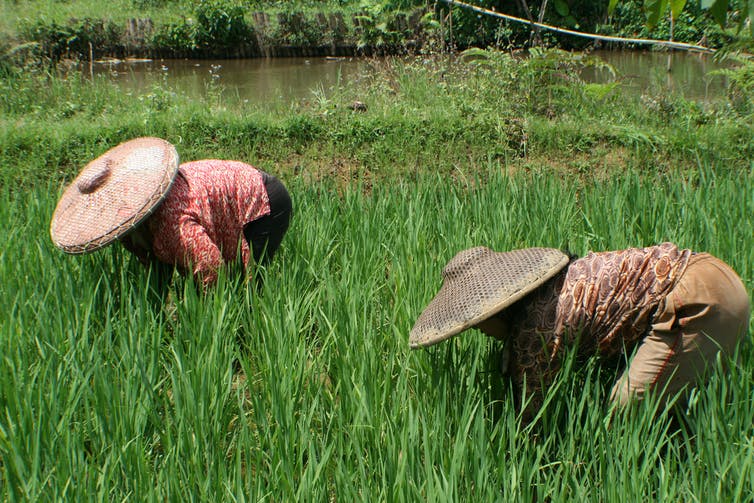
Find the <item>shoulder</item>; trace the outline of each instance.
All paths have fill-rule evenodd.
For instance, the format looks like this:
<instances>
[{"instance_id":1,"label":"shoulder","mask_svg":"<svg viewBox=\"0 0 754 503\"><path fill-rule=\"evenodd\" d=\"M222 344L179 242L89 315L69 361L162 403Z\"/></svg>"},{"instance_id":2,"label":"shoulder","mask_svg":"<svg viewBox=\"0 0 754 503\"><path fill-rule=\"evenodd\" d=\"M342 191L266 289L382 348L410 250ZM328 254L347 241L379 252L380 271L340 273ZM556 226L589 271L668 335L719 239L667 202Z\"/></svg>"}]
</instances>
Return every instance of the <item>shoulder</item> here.
<instances>
[{"instance_id":1,"label":"shoulder","mask_svg":"<svg viewBox=\"0 0 754 503\"><path fill-rule=\"evenodd\" d=\"M245 162L233 160L207 159L199 160L182 163L179 168L179 171L189 176L191 176L202 173L211 172L235 171L235 170L255 172L259 171L253 166Z\"/></svg>"},{"instance_id":2,"label":"shoulder","mask_svg":"<svg viewBox=\"0 0 754 503\"><path fill-rule=\"evenodd\" d=\"M189 185L199 188L205 186L213 186L225 182L233 184L247 180L251 183L255 183L262 178L262 172L250 164L241 161L227 160L207 159L184 163L179 167L179 171L187 181Z\"/></svg>"},{"instance_id":3,"label":"shoulder","mask_svg":"<svg viewBox=\"0 0 754 503\"><path fill-rule=\"evenodd\" d=\"M660 270L668 270L686 262L692 251L685 249L680 249L676 244L665 242L660 244L644 247L637 247L611 251L595 252L590 252L585 256L572 261L568 266L568 278L596 278L606 275L625 275L632 271L640 271L653 267Z\"/></svg>"},{"instance_id":4,"label":"shoulder","mask_svg":"<svg viewBox=\"0 0 754 503\"><path fill-rule=\"evenodd\" d=\"M173 226L194 202L196 199L195 195L192 191L192 185L183 172L179 170L170 188L162 201L156 209L150 220L153 232L164 233L166 227L169 228Z\"/></svg>"},{"instance_id":5,"label":"shoulder","mask_svg":"<svg viewBox=\"0 0 754 503\"><path fill-rule=\"evenodd\" d=\"M642 257L657 256L675 256L683 254L689 250L680 249L676 244L669 242L664 242L660 244L643 247L634 247L617 250L596 252L591 251L584 257L575 260L572 262L591 261L599 261L620 259Z\"/></svg>"}]
</instances>

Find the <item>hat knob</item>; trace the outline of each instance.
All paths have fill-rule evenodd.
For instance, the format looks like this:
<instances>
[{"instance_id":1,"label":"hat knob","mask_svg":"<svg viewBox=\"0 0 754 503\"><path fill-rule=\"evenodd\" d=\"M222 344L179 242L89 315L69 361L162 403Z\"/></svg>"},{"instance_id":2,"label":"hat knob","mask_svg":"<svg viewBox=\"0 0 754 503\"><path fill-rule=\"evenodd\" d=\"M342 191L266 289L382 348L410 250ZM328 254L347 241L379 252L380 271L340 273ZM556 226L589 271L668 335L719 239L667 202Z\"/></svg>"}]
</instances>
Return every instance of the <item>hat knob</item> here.
<instances>
[{"instance_id":1,"label":"hat knob","mask_svg":"<svg viewBox=\"0 0 754 503\"><path fill-rule=\"evenodd\" d=\"M443 278L456 278L468 274L469 270L479 266L479 262L484 257L488 255L493 251L488 248L483 246L478 246L460 252L449 261L443 270Z\"/></svg>"},{"instance_id":2,"label":"hat knob","mask_svg":"<svg viewBox=\"0 0 754 503\"><path fill-rule=\"evenodd\" d=\"M109 177L111 173L111 160L107 158L103 167L99 170L84 176L77 182L77 189L83 194L89 194L95 191L101 187Z\"/></svg>"}]
</instances>

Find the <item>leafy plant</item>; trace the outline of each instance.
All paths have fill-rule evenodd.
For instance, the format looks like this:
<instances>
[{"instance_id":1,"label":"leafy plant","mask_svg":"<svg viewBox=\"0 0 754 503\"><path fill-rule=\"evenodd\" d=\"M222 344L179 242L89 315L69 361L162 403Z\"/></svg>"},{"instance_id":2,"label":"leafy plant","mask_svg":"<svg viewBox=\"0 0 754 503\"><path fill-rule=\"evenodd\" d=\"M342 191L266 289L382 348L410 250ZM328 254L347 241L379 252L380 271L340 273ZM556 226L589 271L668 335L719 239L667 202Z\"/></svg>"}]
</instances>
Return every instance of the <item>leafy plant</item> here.
<instances>
[{"instance_id":1,"label":"leafy plant","mask_svg":"<svg viewBox=\"0 0 754 503\"><path fill-rule=\"evenodd\" d=\"M313 46L324 45L326 35L316 21L307 16L306 13L300 10L292 10L279 13L278 18L277 32L275 38L281 43L299 46ZM336 38L340 35L335 35Z\"/></svg>"},{"instance_id":2,"label":"leafy plant","mask_svg":"<svg viewBox=\"0 0 754 503\"><path fill-rule=\"evenodd\" d=\"M185 19L181 22L177 23L172 23L164 25L153 34L151 42L155 47L171 51L193 51L198 48L197 41L197 28L193 20Z\"/></svg>"},{"instance_id":3,"label":"leafy plant","mask_svg":"<svg viewBox=\"0 0 754 503\"><path fill-rule=\"evenodd\" d=\"M396 19L397 13L382 3L362 2L360 5L360 12L356 17L358 24L356 28L356 32L358 37L358 44L361 48L368 46L381 48L381 47L398 45L404 39L404 35L400 30L396 23Z\"/></svg>"},{"instance_id":4,"label":"leafy plant","mask_svg":"<svg viewBox=\"0 0 754 503\"><path fill-rule=\"evenodd\" d=\"M580 53L575 53L554 49L532 48L527 57L514 57L507 53L493 50L469 49L462 53L462 59L470 61L473 65L487 68L494 72L501 80L500 84L512 92L524 96L527 109L550 117L575 106L574 99L579 97L584 89L580 73L586 68L593 68L614 74L615 70L609 64L598 58ZM595 92L588 92L587 95L596 96Z\"/></svg>"},{"instance_id":5,"label":"leafy plant","mask_svg":"<svg viewBox=\"0 0 754 503\"><path fill-rule=\"evenodd\" d=\"M245 20L245 8L233 0L202 0L195 6L194 13L195 19L185 18L180 22L165 25L154 34L153 39L154 45L165 50L183 50L191 52L200 51L204 54L226 54L227 50L239 46L254 43L253 29Z\"/></svg>"},{"instance_id":6,"label":"leafy plant","mask_svg":"<svg viewBox=\"0 0 754 503\"><path fill-rule=\"evenodd\" d=\"M727 79L728 83L727 89L729 102L737 112L743 115L754 115L754 59L749 55L739 54L729 55L728 59L736 64L734 67L709 72L711 76L720 76Z\"/></svg>"},{"instance_id":7,"label":"leafy plant","mask_svg":"<svg viewBox=\"0 0 754 503\"><path fill-rule=\"evenodd\" d=\"M197 27L195 36L197 45L201 47L214 48L226 48L248 42L251 38L252 30L245 20L245 8L233 0L201 0L195 9Z\"/></svg>"},{"instance_id":8,"label":"leafy plant","mask_svg":"<svg viewBox=\"0 0 754 503\"><path fill-rule=\"evenodd\" d=\"M22 38L37 42L39 55L46 57L53 61L57 61L64 56L89 59L90 51L95 57L107 51L117 44L121 36L122 29L111 21L107 21L85 18L81 20L72 20L66 24L48 23L43 20L38 20L32 23L21 25Z\"/></svg>"},{"instance_id":9,"label":"leafy plant","mask_svg":"<svg viewBox=\"0 0 754 503\"><path fill-rule=\"evenodd\" d=\"M737 6L740 13L738 21L738 27L739 31L746 26L747 20L753 37L754 35L754 5L754 0L733 0L699 0L699 6L710 14L720 26L726 26L728 19L728 11L733 5ZM678 18L687 4L687 0L645 0L644 5L647 18L647 24L650 29L657 25L660 19L669 11L672 22ZM627 0L609 0L608 11L611 14L619 3L626 3Z\"/></svg>"}]
</instances>

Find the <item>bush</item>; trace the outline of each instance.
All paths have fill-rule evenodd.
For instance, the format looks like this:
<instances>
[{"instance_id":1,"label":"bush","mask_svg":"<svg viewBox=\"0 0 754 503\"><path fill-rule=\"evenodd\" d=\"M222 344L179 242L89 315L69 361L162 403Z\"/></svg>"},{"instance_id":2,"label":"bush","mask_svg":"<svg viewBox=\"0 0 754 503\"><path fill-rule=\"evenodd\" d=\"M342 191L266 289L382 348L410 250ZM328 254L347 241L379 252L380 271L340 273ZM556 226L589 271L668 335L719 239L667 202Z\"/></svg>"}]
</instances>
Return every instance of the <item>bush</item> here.
<instances>
[{"instance_id":1,"label":"bush","mask_svg":"<svg viewBox=\"0 0 754 503\"><path fill-rule=\"evenodd\" d=\"M358 44L362 47L371 46L373 47L398 46L409 34L403 31L407 29L407 24L405 15L387 8L379 3L374 4L362 3L361 13L357 17L359 23L357 30L359 40ZM399 19L403 19L402 23Z\"/></svg>"},{"instance_id":2,"label":"bush","mask_svg":"<svg viewBox=\"0 0 754 503\"><path fill-rule=\"evenodd\" d=\"M629 37L650 38L668 40L670 33L670 24L668 16L663 16L652 30L647 27L646 17L641 2L619 2L608 24L598 26L600 33ZM719 47L726 43L731 41L731 37L707 16L698 3L689 2L675 22L673 33L674 40L691 43L702 42L711 47Z\"/></svg>"},{"instance_id":3,"label":"bush","mask_svg":"<svg viewBox=\"0 0 754 503\"><path fill-rule=\"evenodd\" d=\"M278 16L278 25L277 32L275 36L280 42L291 45L308 46L312 46L321 45L325 38L325 34L315 21L309 18L301 11L294 10L281 12Z\"/></svg>"},{"instance_id":4,"label":"bush","mask_svg":"<svg viewBox=\"0 0 754 503\"><path fill-rule=\"evenodd\" d=\"M152 45L159 49L173 51L184 52L189 52L196 49L196 24L191 20L183 20L182 22L165 25L156 32L152 39Z\"/></svg>"},{"instance_id":5,"label":"bush","mask_svg":"<svg viewBox=\"0 0 754 503\"><path fill-rule=\"evenodd\" d=\"M195 13L197 21L196 42L199 47L225 48L246 43L251 39L252 29L244 20L245 9L240 5L227 0L202 0L196 8Z\"/></svg>"},{"instance_id":6,"label":"bush","mask_svg":"<svg viewBox=\"0 0 754 503\"><path fill-rule=\"evenodd\" d=\"M71 20L67 25L60 25L54 22L50 24L40 21L21 27L22 39L37 42L39 56L48 58L53 61L57 61L64 57L89 59L90 49L95 57L110 52L118 45L122 37L122 29L111 21L86 18L79 20Z\"/></svg>"},{"instance_id":7,"label":"bush","mask_svg":"<svg viewBox=\"0 0 754 503\"><path fill-rule=\"evenodd\" d=\"M159 49L171 51L200 51L204 54L211 54L226 53L227 49L248 44L253 42L253 29L244 19L245 11L244 7L230 0L202 0L196 7L194 11L195 20L188 18L179 23L167 24L154 35L152 43Z\"/></svg>"},{"instance_id":8,"label":"bush","mask_svg":"<svg viewBox=\"0 0 754 503\"><path fill-rule=\"evenodd\" d=\"M729 101L734 110L741 115L745 116L754 114L754 58L743 55L736 55L729 58L737 64L735 67L711 72L712 75L717 75L722 76L728 79L728 88L727 92Z\"/></svg>"},{"instance_id":9,"label":"bush","mask_svg":"<svg viewBox=\"0 0 754 503\"><path fill-rule=\"evenodd\" d=\"M16 73L17 72L16 67L13 63L9 54L9 49L6 44L0 41L0 79L6 78Z\"/></svg>"}]
</instances>

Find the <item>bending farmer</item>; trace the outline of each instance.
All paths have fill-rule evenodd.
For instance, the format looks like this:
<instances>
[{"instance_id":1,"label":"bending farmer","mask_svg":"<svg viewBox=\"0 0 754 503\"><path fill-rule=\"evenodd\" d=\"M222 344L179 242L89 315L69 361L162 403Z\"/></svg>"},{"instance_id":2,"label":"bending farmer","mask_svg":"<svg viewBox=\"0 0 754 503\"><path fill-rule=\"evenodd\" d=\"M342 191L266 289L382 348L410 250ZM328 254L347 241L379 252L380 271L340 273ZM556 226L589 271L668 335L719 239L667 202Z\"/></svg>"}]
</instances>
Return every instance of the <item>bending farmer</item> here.
<instances>
[{"instance_id":1,"label":"bending farmer","mask_svg":"<svg viewBox=\"0 0 754 503\"><path fill-rule=\"evenodd\" d=\"M190 272L206 286L216 282L218 268L240 258L246 268L252 257L258 263L269 260L278 248L289 225L292 205L288 192L279 180L240 161L202 160L179 165L177 153L173 145L159 138L138 138L115 147L87 165L62 195L52 218L51 236L54 243L67 253L84 253L97 250L118 239L145 264L153 260L176 266L184 273Z\"/></svg>"},{"instance_id":2,"label":"bending farmer","mask_svg":"<svg viewBox=\"0 0 754 503\"><path fill-rule=\"evenodd\" d=\"M410 347L415 348L430 346L474 326L488 335L504 341L508 364L504 370L512 379L515 392L531 398L529 413L540 405L546 388L558 370L566 348L575 345L578 355L633 356L627 368L612 388L611 399L623 404L632 399L639 399L654 388L666 402L680 391L699 382L708 364L714 361L718 352L729 356L748 329L750 311L749 300L742 281L727 264L708 254L682 250L669 242L658 246L589 254L583 258L572 258L555 249L534 248L498 253L482 246L459 252L443 269L443 286L419 317L410 334Z\"/></svg>"}]
</instances>

